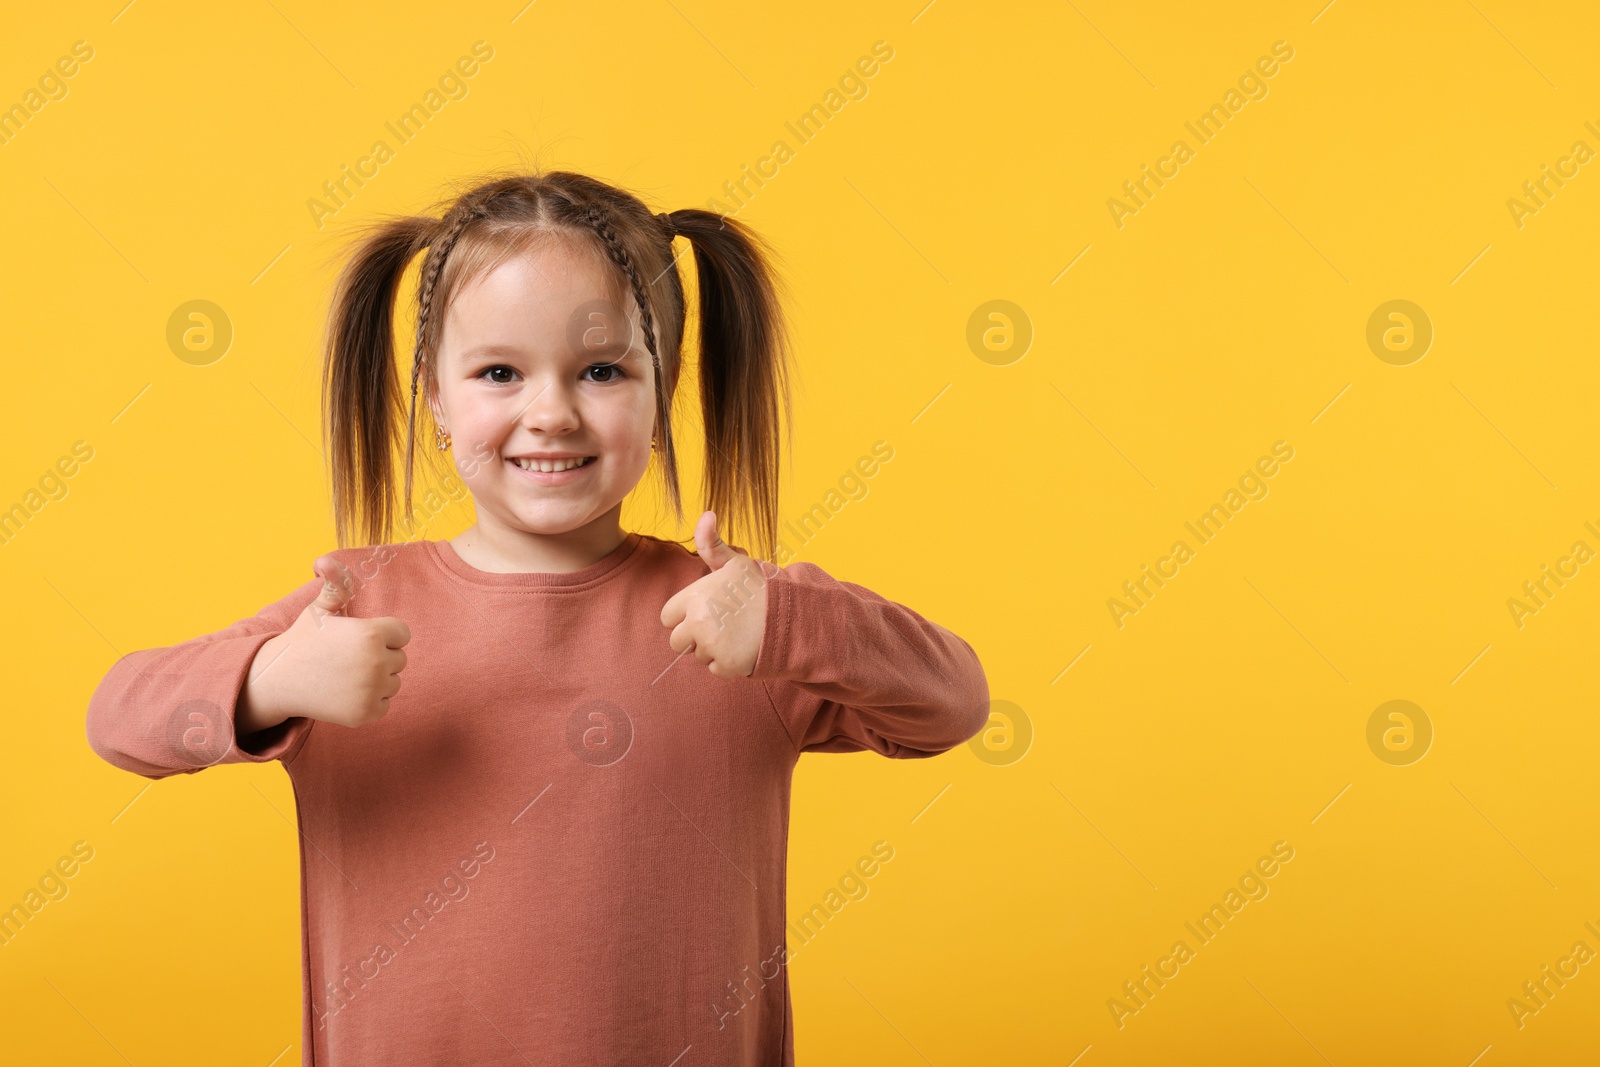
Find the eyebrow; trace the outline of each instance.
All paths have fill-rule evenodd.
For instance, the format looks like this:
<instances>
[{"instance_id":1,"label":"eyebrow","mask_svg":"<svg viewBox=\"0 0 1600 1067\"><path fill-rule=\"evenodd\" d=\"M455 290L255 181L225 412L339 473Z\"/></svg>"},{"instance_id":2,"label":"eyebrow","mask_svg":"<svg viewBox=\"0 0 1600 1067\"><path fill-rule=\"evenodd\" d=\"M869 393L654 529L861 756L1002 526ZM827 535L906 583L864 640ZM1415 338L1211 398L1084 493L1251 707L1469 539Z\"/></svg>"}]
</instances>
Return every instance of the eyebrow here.
<instances>
[{"instance_id":1,"label":"eyebrow","mask_svg":"<svg viewBox=\"0 0 1600 1067\"><path fill-rule=\"evenodd\" d=\"M483 344L469 348L461 353L460 357L463 362L500 357L520 357L526 355L526 350L518 346L509 344ZM635 361L642 359L640 351L630 345L625 349L620 341L615 340L598 346L580 355L593 359L609 359L614 362Z\"/></svg>"}]
</instances>

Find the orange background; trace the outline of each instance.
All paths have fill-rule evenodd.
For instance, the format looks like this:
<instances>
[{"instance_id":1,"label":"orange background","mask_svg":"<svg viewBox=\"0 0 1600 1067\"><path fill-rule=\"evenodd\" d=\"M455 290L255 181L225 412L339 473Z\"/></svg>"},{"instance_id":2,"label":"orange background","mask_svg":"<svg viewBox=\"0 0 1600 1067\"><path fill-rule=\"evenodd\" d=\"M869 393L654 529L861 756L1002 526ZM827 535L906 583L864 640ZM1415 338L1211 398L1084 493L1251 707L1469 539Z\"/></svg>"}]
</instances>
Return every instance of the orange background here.
<instances>
[{"instance_id":1,"label":"orange background","mask_svg":"<svg viewBox=\"0 0 1600 1067\"><path fill-rule=\"evenodd\" d=\"M19 901L81 840L93 854L0 954L7 1050L20 1062L293 1064L300 1054L298 870L291 788L281 766L236 766L150 783L98 761L83 736L88 695L119 654L216 631L294 589L334 541L318 437L318 335L345 228L380 212L421 211L458 179L521 159L595 174L639 192L656 210L706 205L753 167L770 175L737 210L782 252L801 375L784 519L835 504L799 557L905 603L974 643L999 713L974 745L925 762L810 754L796 772L789 917L809 911L880 840L895 853L791 963L800 1061L841 1064L1576 1064L1593 1059L1600 973L1591 960L1533 1014L1507 1005L1581 943L1600 951L1594 760L1600 578L1573 548L1600 549L1592 311L1600 180L1572 148L1600 149L1594 10L1574 3L1140 5L827 2L777 12L706 0L614 5L482 3L335 8L293 0L238 6L110 2L10 14L0 53L0 103L39 101L0 144L12 413L0 507L23 509L0 548L13 739L0 756L0 907ZM481 40L494 54L332 215L307 206ZM216 304L232 332L225 353L196 365L168 343L168 320L192 299ZM1193 956L1140 1005L1123 988L1180 941ZM893 449L858 500L828 497L877 441ZM1239 907L1209 944L1186 929L1237 887ZM1531 615L1510 606L1548 566L1568 571ZM647 489L625 517L631 527L671 537ZM803 143L787 127L818 104L827 123ZM80 40L93 54L57 83L46 77ZM846 77L880 40L893 52L868 78ZM1188 128L1216 104L1227 120L1204 142ZM1216 504L1226 523L1205 541L1187 529ZM439 514L441 539L472 522L463 503ZM1240 887L1279 841L1293 857ZM1279 441L1293 457L1251 479Z\"/></svg>"}]
</instances>

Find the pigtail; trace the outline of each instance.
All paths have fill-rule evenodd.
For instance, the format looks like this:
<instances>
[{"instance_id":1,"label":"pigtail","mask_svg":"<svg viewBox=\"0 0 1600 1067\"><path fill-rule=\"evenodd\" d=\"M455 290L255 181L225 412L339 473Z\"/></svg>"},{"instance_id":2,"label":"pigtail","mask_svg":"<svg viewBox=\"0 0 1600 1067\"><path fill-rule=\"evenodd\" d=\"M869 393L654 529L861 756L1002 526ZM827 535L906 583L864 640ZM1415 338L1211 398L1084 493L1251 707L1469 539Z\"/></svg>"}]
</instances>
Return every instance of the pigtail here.
<instances>
[{"instance_id":1,"label":"pigtail","mask_svg":"<svg viewBox=\"0 0 1600 1067\"><path fill-rule=\"evenodd\" d=\"M731 217L696 209L683 209L649 219L665 242L670 260L670 239L677 234L689 240L695 252L700 292L700 387L705 440L706 505L718 515L719 533L727 543L747 544L753 555L770 560L776 553L780 464L779 425L789 426L787 347L778 294L768 252L755 232ZM658 450L668 498L680 523L683 518L669 405L676 386L683 323L681 290L673 261L647 284L614 219L628 217L595 196L582 215L629 282L641 313L641 327L656 373ZM658 338L650 292L664 275L673 301L669 328ZM674 358L665 378L659 353L664 350Z\"/></svg>"},{"instance_id":2,"label":"pigtail","mask_svg":"<svg viewBox=\"0 0 1600 1067\"><path fill-rule=\"evenodd\" d=\"M384 221L367 229L336 285L327 333L323 388L325 437L338 545L388 543L393 520L394 458L403 411L397 372L394 341L394 306L400 282L411 259L429 244L440 224L432 218L403 217ZM411 419L407 419L407 493L409 497Z\"/></svg>"},{"instance_id":3,"label":"pigtail","mask_svg":"<svg viewBox=\"0 0 1600 1067\"><path fill-rule=\"evenodd\" d=\"M789 397L790 353L770 250L753 230L732 217L693 208L673 211L665 217L671 229L691 242L698 271L701 405L705 434L706 496L708 507L731 527L750 531L751 553L767 560L775 556L779 521L780 419L785 431L785 448L793 441ZM737 545L740 541L725 535L724 540Z\"/></svg>"}]
</instances>

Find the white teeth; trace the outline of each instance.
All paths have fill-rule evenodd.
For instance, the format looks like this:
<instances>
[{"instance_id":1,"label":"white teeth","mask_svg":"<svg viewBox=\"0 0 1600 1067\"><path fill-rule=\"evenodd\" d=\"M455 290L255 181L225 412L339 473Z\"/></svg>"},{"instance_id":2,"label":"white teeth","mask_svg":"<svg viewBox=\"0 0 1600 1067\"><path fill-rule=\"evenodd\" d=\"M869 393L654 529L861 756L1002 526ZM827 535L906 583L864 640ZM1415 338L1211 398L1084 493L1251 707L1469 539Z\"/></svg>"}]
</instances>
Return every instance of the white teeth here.
<instances>
[{"instance_id":1,"label":"white teeth","mask_svg":"<svg viewBox=\"0 0 1600 1067\"><path fill-rule=\"evenodd\" d=\"M547 460L543 461L524 458L514 458L513 462L525 470L538 471L548 473L563 471L586 464L593 457L587 457L579 459Z\"/></svg>"}]
</instances>

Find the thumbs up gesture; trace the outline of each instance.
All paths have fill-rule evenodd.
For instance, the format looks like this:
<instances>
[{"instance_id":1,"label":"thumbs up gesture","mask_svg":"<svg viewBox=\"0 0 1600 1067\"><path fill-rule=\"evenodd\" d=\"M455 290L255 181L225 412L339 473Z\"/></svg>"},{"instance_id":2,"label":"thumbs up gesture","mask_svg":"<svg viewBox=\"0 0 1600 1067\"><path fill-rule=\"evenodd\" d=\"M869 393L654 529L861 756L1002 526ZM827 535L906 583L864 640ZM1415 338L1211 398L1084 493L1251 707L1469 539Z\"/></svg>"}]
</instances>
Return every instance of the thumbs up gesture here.
<instances>
[{"instance_id":1,"label":"thumbs up gesture","mask_svg":"<svg viewBox=\"0 0 1600 1067\"><path fill-rule=\"evenodd\" d=\"M407 662L403 647L411 640L408 626L397 617L351 618L342 614L353 596L354 583L347 566L329 554L316 559L313 571L325 581L322 590L285 631L266 642L255 655L238 702L235 722L237 735L252 733L298 716L354 728L382 717L401 686L399 674Z\"/></svg>"},{"instance_id":2,"label":"thumbs up gesture","mask_svg":"<svg viewBox=\"0 0 1600 1067\"><path fill-rule=\"evenodd\" d=\"M669 646L678 653L693 650L696 659L715 676L725 678L744 677L753 673L765 628L767 602L766 579L760 564L742 551L725 544L718 535L716 515L709 510L702 515L695 529L695 541L699 555L712 570L668 599L661 613L662 624L671 630Z\"/></svg>"}]
</instances>

